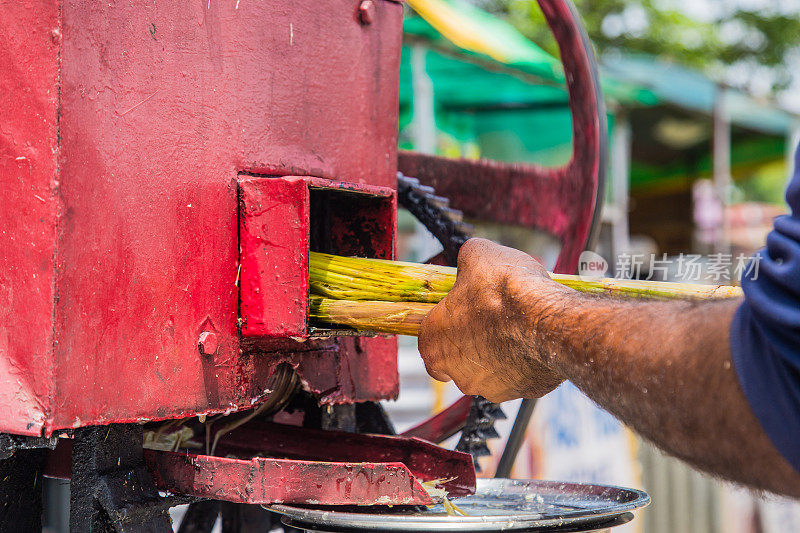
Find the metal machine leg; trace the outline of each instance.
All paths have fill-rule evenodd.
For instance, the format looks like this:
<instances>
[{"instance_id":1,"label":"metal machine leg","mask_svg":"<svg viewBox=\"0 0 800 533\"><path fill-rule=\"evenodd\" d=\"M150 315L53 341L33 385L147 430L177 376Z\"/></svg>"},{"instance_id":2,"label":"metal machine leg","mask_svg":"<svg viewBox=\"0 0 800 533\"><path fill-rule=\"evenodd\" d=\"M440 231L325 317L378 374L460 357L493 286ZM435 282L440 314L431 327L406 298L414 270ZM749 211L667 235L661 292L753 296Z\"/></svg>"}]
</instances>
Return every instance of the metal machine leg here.
<instances>
[{"instance_id":1,"label":"metal machine leg","mask_svg":"<svg viewBox=\"0 0 800 533\"><path fill-rule=\"evenodd\" d=\"M42 529L42 492L43 484L42 469L46 451L42 449L18 449L9 457L0 461L0 531L11 531L23 533L39 533Z\"/></svg>"},{"instance_id":2,"label":"metal machine leg","mask_svg":"<svg viewBox=\"0 0 800 533\"><path fill-rule=\"evenodd\" d=\"M365 402L356 404L355 411L357 430L360 433L370 433L386 435L396 435L395 428L381 404L376 402Z\"/></svg>"},{"instance_id":3,"label":"metal machine leg","mask_svg":"<svg viewBox=\"0 0 800 533\"><path fill-rule=\"evenodd\" d=\"M142 427L135 424L115 424L106 426L75 429L72 463L70 514L70 530L91 533L132 533L136 532L171 533L172 527L168 511L169 501L160 497L151 476L145 467L142 451Z\"/></svg>"},{"instance_id":4,"label":"metal machine leg","mask_svg":"<svg viewBox=\"0 0 800 533\"><path fill-rule=\"evenodd\" d=\"M356 432L357 428L356 417L356 410L354 404L345 404L341 405L329 405L321 407L321 428L327 430L334 430L352 432Z\"/></svg>"},{"instance_id":5,"label":"metal machine leg","mask_svg":"<svg viewBox=\"0 0 800 533\"><path fill-rule=\"evenodd\" d=\"M220 512L221 503L216 501L200 501L189 505L186 513L181 521L178 533L208 533L212 531Z\"/></svg>"},{"instance_id":6,"label":"metal machine leg","mask_svg":"<svg viewBox=\"0 0 800 533\"><path fill-rule=\"evenodd\" d=\"M281 525L279 516L257 505L233 504L225 501L222 505L222 533L261 533L272 530L273 528Z\"/></svg>"}]
</instances>

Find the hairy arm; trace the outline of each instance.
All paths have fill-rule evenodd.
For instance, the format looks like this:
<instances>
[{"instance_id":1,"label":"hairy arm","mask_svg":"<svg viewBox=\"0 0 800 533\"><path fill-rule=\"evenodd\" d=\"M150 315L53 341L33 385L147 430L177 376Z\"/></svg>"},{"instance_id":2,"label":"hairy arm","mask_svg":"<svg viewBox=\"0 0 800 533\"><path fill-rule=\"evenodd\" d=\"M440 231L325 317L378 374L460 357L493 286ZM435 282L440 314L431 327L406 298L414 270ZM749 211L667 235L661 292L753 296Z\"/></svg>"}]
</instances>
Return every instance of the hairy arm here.
<instances>
[{"instance_id":1,"label":"hairy arm","mask_svg":"<svg viewBox=\"0 0 800 533\"><path fill-rule=\"evenodd\" d=\"M729 343L730 323L740 301L696 302L674 301L631 301L580 294L551 281L539 263L523 253L477 239L469 241L459 257L459 279L450 294L425 318L420 335L420 351L430 374L439 380L453 379L464 393L480 394L494 401L542 396L567 378L594 400L662 449L712 474L759 489L800 497L800 476L775 449L747 403L732 366Z\"/></svg>"}]
</instances>

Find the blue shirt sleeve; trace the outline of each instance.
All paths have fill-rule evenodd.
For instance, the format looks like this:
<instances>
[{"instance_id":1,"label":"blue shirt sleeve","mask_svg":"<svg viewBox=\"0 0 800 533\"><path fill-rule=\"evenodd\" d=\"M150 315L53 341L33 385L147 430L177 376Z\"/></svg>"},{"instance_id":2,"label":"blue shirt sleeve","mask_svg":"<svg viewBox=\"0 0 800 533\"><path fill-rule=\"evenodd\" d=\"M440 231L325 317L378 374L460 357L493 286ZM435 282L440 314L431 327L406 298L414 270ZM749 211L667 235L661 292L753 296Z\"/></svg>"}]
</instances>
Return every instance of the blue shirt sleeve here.
<instances>
[{"instance_id":1,"label":"blue shirt sleeve","mask_svg":"<svg viewBox=\"0 0 800 533\"><path fill-rule=\"evenodd\" d=\"M795 155L795 173L787 189L786 198L792 213L775 219L773 231L767 237L766 248L760 251L760 260L757 268L753 264L742 277L745 300L736 312L731 329L731 347L734 366L744 394L765 431L781 454L800 472L800 148Z\"/></svg>"}]
</instances>

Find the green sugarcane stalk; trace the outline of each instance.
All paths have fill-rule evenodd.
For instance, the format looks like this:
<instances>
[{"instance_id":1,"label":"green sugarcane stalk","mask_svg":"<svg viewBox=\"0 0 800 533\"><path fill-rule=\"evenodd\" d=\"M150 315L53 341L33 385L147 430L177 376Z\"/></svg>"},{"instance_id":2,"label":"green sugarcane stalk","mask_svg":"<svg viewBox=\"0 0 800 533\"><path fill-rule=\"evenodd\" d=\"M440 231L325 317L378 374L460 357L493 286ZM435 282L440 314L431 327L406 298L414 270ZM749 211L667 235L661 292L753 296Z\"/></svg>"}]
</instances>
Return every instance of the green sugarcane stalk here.
<instances>
[{"instance_id":1,"label":"green sugarcane stalk","mask_svg":"<svg viewBox=\"0 0 800 533\"><path fill-rule=\"evenodd\" d=\"M456 281L456 268L373 259L351 258L311 252L309 263L310 306L309 317L319 322L351 326L355 329L386 333L417 335L421 321L434 304L442 300ZM553 280L575 290L588 293L599 293L629 298L664 299L717 299L743 296L741 288L736 286L710 285L634 280L600 279L587 279L576 276L549 273Z\"/></svg>"},{"instance_id":2,"label":"green sugarcane stalk","mask_svg":"<svg viewBox=\"0 0 800 533\"><path fill-rule=\"evenodd\" d=\"M311 295L309 299L309 318L331 325L345 325L361 331L418 336L421 321L435 305L430 303L344 300L337 300Z\"/></svg>"}]
</instances>

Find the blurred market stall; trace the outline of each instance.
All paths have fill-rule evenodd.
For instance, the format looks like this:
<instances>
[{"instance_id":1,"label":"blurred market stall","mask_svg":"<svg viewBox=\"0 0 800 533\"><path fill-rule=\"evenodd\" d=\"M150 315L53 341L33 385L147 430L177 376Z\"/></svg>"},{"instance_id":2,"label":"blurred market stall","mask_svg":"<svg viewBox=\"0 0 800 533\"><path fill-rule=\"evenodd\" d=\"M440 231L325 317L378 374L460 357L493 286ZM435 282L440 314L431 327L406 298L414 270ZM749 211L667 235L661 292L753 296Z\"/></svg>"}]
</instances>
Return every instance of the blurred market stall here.
<instances>
[{"instance_id":1,"label":"blurred market stall","mask_svg":"<svg viewBox=\"0 0 800 533\"><path fill-rule=\"evenodd\" d=\"M637 253L671 257L681 254L750 254L761 245L774 216L782 212L782 193L800 131L798 117L776 106L725 86L698 72L648 56L618 54L601 58L602 87L606 100L610 145L603 225L598 250L608 260L611 274L621 275L617 258ZM571 120L560 62L506 22L462 0L410 0L405 22L399 97L401 148L448 156L528 162L551 166L564 164L571 154ZM588 480L643 486L653 495L653 505L645 512L644 531L733 531L750 532L764 504L720 486L642 443L568 383L538 403L525 446L513 471L517 476ZM404 384L414 384L417 390L389 407L399 419L415 420L453 399L456 391L429 380L410 340L401 349L401 374ZM547 235L509 226L495 227L479 224L476 233L535 254L551 267L559 245ZM399 246L405 259L422 260L434 254L436 243L401 215ZM796 507L783 505L781 515L787 520L764 531L778 531L797 517ZM653 275L644 267L638 277Z\"/></svg>"}]
</instances>

